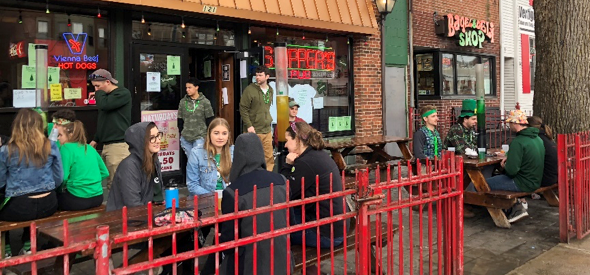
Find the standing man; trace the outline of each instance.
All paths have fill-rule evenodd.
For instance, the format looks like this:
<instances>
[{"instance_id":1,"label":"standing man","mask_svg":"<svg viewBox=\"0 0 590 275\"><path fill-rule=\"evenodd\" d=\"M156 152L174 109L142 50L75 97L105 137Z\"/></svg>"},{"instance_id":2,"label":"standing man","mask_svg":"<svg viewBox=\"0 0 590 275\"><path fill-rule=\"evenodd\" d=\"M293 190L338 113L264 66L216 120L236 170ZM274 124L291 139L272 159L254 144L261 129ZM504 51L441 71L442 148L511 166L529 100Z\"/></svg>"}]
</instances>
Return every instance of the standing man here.
<instances>
[{"instance_id":1,"label":"standing man","mask_svg":"<svg viewBox=\"0 0 590 275\"><path fill-rule=\"evenodd\" d=\"M466 149L470 148L477 151L476 139L474 130L477 124L477 117L475 113L476 105L476 101L472 99L465 99L462 103L462 109L458 119L458 123L452 126L449 130L444 145L444 150L454 146L456 154L464 154Z\"/></svg>"},{"instance_id":2,"label":"standing man","mask_svg":"<svg viewBox=\"0 0 590 275\"><path fill-rule=\"evenodd\" d=\"M111 184L117 168L120 162L130 154L128 147L124 139L125 131L131 126L131 116L132 100L130 91L126 88L117 86L118 81L112 77L111 73L104 69L99 69L89 76L91 82L95 89L96 106L98 107L97 130L93 141L89 144L96 148L97 143L103 143L102 156L109 172L107 187L110 191Z\"/></svg>"},{"instance_id":3,"label":"standing man","mask_svg":"<svg viewBox=\"0 0 590 275\"><path fill-rule=\"evenodd\" d=\"M274 166L274 162L271 127L272 119L270 112L270 107L272 104L273 94L273 90L268 84L270 73L269 68L260 65L256 70L256 82L249 85L243 92L240 102L240 113L244 124L248 132L257 134L262 143L268 172L273 170Z\"/></svg>"},{"instance_id":4,"label":"standing man","mask_svg":"<svg viewBox=\"0 0 590 275\"><path fill-rule=\"evenodd\" d=\"M294 125L297 122L305 122L303 119L297 116L300 105L291 98L289 100L289 122L290 126ZM278 127L274 126L273 142L275 147L279 146L278 145ZM281 129L282 131L287 129Z\"/></svg>"},{"instance_id":5,"label":"standing man","mask_svg":"<svg viewBox=\"0 0 590 275\"><path fill-rule=\"evenodd\" d=\"M191 77L186 83L186 96L180 100L178 111L178 127L181 134L180 143L181 141L181 146L188 158L192 149L193 148L203 144L207 133L207 127L213 118L214 114L211 103L199 90L199 80Z\"/></svg>"}]
</instances>

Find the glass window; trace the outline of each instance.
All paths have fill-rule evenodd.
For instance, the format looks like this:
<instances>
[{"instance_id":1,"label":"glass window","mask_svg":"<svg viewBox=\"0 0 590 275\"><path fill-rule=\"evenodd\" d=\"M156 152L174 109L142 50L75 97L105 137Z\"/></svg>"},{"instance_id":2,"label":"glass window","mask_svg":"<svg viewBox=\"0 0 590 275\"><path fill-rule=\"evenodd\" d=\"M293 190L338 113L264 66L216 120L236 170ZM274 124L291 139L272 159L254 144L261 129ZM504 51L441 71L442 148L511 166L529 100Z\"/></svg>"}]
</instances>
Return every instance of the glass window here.
<instances>
[{"instance_id":1,"label":"glass window","mask_svg":"<svg viewBox=\"0 0 590 275\"><path fill-rule=\"evenodd\" d=\"M477 56L457 55L457 89L458 87L457 93L460 95L471 95L475 94L475 84L476 80L475 65L479 63Z\"/></svg>"},{"instance_id":2,"label":"glass window","mask_svg":"<svg viewBox=\"0 0 590 275\"><path fill-rule=\"evenodd\" d=\"M455 65L454 58L453 54L442 53L442 90L444 95L451 95L455 93L454 84L455 79L454 66Z\"/></svg>"},{"instance_id":3,"label":"glass window","mask_svg":"<svg viewBox=\"0 0 590 275\"><path fill-rule=\"evenodd\" d=\"M93 71L99 68L108 69L109 51L105 43L94 43L93 37L98 36L92 32L98 28L104 29L104 40L108 40L108 18L61 13L56 11L46 15L45 11L21 10L7 8L0 11L3 24L0 30L0 52L9 53L0 55L0 107L32 107L30 97L36 87L36 66L34 44L48 44L48 84L53 84L55 91L50 97L50 107L67 106L85 106L94 104L93 95L93 88L87 83L88 75Z\"/></svg>"},{"instance_id":4,"label":"glass window","mask_svg":"<svg viewBox=\"0 0 590 275\"><path fill-rule=\"evenodd\" d=\"M492 83L493 83L492 79L491 64L490 66L491 59L489 58L482 58L483 69L484 79L484 90L486 95L491 95L492 93Z\"/></svg>"},{"instance_id":5,"label":"glass window","mask_svg":"<svg viewBox=\"0 0 590 275\"><path fill-rule=\"evenodd\" d=\"M433 61L433 54L417 54L415 60L416 58L417 80L417 86L419 95L435 95L435 73Z\"/></svg>"},{"instance_id":6,"label":"glass window","mask_svg":"<svg viewBox=\"0 0 590 275\"><path fill-rule=\"evenodd\" d=\"M133 39L158 41L175 42L197 44L203 45L234 46L235 44L235 39L234 32L230 30L221 29L218 31L214 28L210 28L190 26L183 28L177 24L155 23L142 23L139 21L133 21L133 26L132 35Z\"/></svg>"},{"instance_id":7,"label":"glass window","mask_svg":"<svg viewBox=\"0 0 590 275\"><path fill-rule=\"evenodd\" d=\"M280 30L280 36L276 35L277 29L251 27L253 47L260 46L262 53L258 60L253 62L255 68L257 63L271 68L271 78L268 83L274 88L276 87L274 64L274 51L273 42L286 42L289 65L288 73L289 97L300 105L297 116L301 118L323 133L327 136L340 135L352 131L353 113L351 104L352 89L350 85L349 68L349 47L346 37L330 37L326 38L319 35L309 34L305 37L299 33ZM276 106L272 105L271 112L273 119L273 123L276 123ZM342 127L330 127L330 122L337 121L343 125Z\"/></svg>"}]
</instances>

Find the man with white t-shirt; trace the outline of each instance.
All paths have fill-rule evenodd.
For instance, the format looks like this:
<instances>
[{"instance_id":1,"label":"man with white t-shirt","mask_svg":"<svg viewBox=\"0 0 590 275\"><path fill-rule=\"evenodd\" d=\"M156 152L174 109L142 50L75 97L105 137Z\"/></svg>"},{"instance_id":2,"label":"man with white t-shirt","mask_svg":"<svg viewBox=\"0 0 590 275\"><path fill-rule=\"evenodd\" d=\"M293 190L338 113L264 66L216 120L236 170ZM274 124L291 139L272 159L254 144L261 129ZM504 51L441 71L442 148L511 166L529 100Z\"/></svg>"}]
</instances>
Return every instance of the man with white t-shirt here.
<instances>
[{"instance_id":1,"label":"man with white t-shirt","mask_svg":"<svg viewBox=\"0 0 590 275\"><path fill-rule=\"evenodd\" d=\"M268 84L268 80L270 76L270 71L267 67L261 66L256 69L256 82L249 85L244 91L241 98L239 108L244 125L248 132L257 134L262 143L268 171L273 171L274 165L273 147L272 145L273 139L271 129L272 117L270 113L270 108L273 103L273 89Z\"/></svg>"}]
</instances>

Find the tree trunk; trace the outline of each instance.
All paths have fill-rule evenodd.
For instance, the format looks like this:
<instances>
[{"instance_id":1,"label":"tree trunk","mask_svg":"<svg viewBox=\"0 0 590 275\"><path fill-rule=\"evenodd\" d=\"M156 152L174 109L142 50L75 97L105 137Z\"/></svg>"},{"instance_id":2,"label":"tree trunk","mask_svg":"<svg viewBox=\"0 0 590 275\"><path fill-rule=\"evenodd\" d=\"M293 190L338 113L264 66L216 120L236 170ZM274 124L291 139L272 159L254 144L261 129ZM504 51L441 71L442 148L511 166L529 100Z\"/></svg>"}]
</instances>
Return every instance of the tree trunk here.
<instances>
[{"instance_id":1,"label":"tree trunk","mask_svg":"<svg viewBox=\"0 0 590 275\"><path fill-rule=\"evenodd\" d=\"M534 114L542 118L546 124L551 126L556 133L570 133L590 130L590 120L588 115L590 110L590 0L534 0L537 65L535 79L535 87L533 104Z\"/></svg>"}]
</instances>

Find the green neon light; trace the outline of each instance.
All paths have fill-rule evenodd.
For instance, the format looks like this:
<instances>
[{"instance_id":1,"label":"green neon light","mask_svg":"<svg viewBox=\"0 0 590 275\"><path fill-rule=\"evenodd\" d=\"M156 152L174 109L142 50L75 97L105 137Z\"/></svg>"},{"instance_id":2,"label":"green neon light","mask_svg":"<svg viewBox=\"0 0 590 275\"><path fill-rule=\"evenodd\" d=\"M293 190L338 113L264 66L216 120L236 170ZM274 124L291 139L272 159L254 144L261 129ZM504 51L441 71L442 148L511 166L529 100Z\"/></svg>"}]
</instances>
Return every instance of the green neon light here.
<instances>
[{"instance_id":1,"label":"green neon light","mask_svg":"<svg viewBox=\"0 0 590 275\"><path fill-rule=\"evenodd\" d=\"M308 46L296 45L288 44L287 47L292 47L303 48L312 49L327 50L331 50L334 48L328 47L324 47Z\"/></svg>"}]
</instances>

